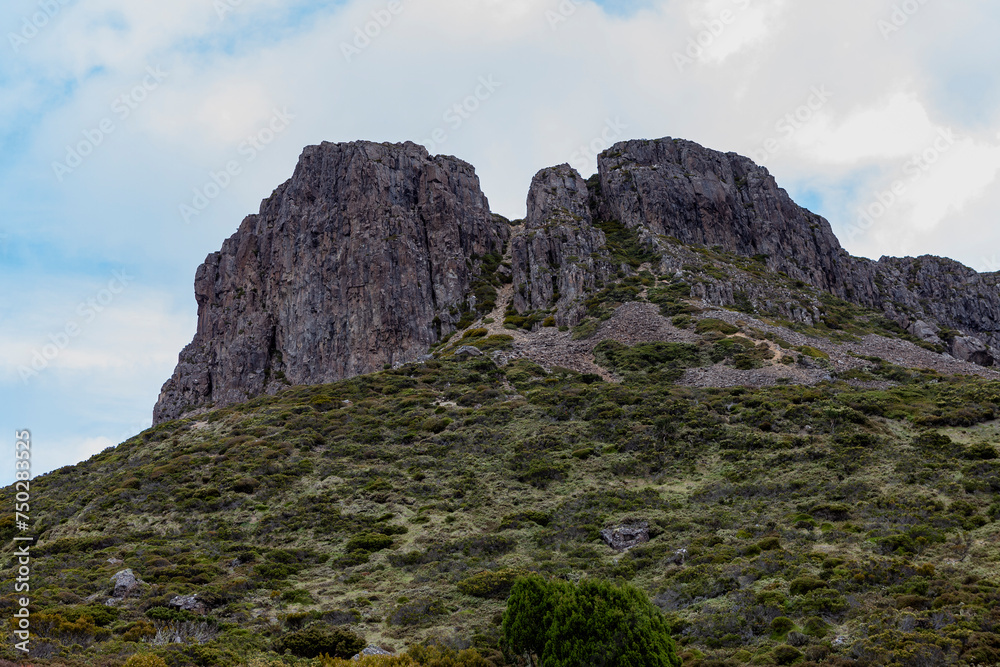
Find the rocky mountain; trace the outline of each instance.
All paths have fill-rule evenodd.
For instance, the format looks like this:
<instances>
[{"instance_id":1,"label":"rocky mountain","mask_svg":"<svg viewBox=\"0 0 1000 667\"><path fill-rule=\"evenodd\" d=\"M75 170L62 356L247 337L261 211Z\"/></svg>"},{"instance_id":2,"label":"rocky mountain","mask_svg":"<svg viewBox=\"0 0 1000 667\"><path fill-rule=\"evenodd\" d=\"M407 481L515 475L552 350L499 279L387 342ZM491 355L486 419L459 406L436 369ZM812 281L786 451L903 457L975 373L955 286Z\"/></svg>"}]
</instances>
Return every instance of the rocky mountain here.
<instances>
[{"instance_id":1,"label":"rocky mountain","mask_svg":"<svg viewBox=\"0 0 1000 667\"><path fill-rule=\"evenodd\" d=\"M390 145L363 143L314 145L304 151L291 179L279 187L218 251L210 255L196 273L195 292L199 309L197 334L181 354L174 375L164 386L154 411L155 422L176 418L193 407L230 404L292 384L312 384L372 372L387 364L411 361L426 353L428 347L454 328L468 307L470 287L481 270L481 256L501 252L511 232L507 222L494 218L471 165L450 157L433 157L416 144Z\"/></svg>"},{"instance_id":2,"label":"rocky mountain","mask_svg":"<svg viewBox=\"0 0 1000 667\"><path fill-rule=\"evenodd\" d=\"M587 181L567 164L542 170L531 181L524 224L513 224L491 213L472 166L453 157L431 156L417 144L327 143L305 149L294 174L197 271L198 331L162 391L153 413L156 424L207 407L228 405L287 386L330 382L418 359L455 330L469 326L493 306L494 286L511 282L511 294L501 314L512 327L575 327L588 318L588 300L643 271L674 277L691 296L706 303L806 325L838 326L812 289L881 313L913 338L962 360L988 366L997 360L991 345L1000 347L1000 275L979 273L950 260L934 257L870 260L852 257L841 247L827 220L795 204L765 168L740 155L712 151L690 141L668 138L621 142L598 157L598 173ZM699 247L752 259L764 272L690 274L691 256Z\"/></svg>"}]
</instances>

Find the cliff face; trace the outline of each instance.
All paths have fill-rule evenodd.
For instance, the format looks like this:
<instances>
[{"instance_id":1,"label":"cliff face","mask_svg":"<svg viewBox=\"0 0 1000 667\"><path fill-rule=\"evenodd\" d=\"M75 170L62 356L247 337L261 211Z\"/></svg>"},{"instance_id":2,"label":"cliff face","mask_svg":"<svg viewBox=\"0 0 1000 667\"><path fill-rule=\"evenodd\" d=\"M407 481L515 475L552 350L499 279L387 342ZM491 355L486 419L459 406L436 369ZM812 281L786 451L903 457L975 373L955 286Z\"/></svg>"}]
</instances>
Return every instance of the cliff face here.
<instances>
[{"instance_id":1,"label":"cliff face","mask_svg":"<svg viewBox=\"0 0 1000 667\"><path fill-rule=\"evenodd\" d=\"M692 142L667 138L662 140L621 142L598 158L600 188L596 214L603 219L620 221L629 227L646 230L649 234L673 237L685 244L720 246L726 251L750 257L763 256L767 267L841 296L847 289L841 269L842 259L846 256L827 221L794 203L766 169L739 155L712 151Z\"/></svg>"},{"instance_id":2,"label":"cliff face","mask_svg":"<svg viewBox=\"0 0 1000 667\"><path fill-rule=\"evenodd\" d=\"M503 252L510 226L493 218L472 166L451 157L433 157L416 144L326 143L305 149L291 179L277 189L218 251L209 256L196 273L195 291L199 309L197 334L184 351L154 410L154 422L175 418L197 406L230 404L292 384L324 383L381 369L382 365L415 360L455 324L467 304L471 283L480 270L475 257Z\"/></svg>"},{"instance_id":3,"label":"cliff face","mask_svg":"<svg viewBox=\"0 0 1000 667\"><path fill-rule=\"evenodd\" d=\"M416 360L453 328L474 304L473 290L485 256L502 255L509 242L514 311L551 314L557 325L573 326L585 316L584 301L604 286L636 270L615 260L602 228L626 229L661 257L657 272L682 275L684 260L669 248L682 244L715 247L762 262L767 268L855 303L881 311L922 340L945 346L955 357L985 365L994 364L994 353L983 342L1000 348L1000 275L978 273L953 261L934 257L870 260L849 257L824 219L795 204L764 168L737 154L715 152L688 141L667 139L621 142L598 157L598 174L587 183L568 164L540 171L531 182L525 223L512 235L508 222L492 215L472 166L453 157L431 156L417 144L327 143L305 149L294 174L196 271L195 290L199 311L197 334L183 352L154 409L154 423L175 418L200 407L227 405L292 384L322 383L379 370L385 365ZM737 285L723 280L691 288L725 305L748 295L790 318L812 323L822 316L814 306L806 308L788 291L779 295L764 283Z\"/></svg>"},{"instance_id":4,"label":"cliff face","mask_svg":"<svg viewBox=\"0 0 1000 667\"><path fill-rule=\"evenodd\" d=\"M527 215L523 230L512 239L512 271L515 290L512 304L518 312L555 309L554 318L558 325L575 325L583 314L583 299L611 276L615 269L608 255L604 233L593 226L587 185L578 173L567 164L540 171L532 181L527 202Z\"/></svg>"},{"instance_id":5,"label":"cliff face","mask_svg":"<svg viewBox=\"0 0 1000 667\"><path fill-rule=\"evenodd\" d=\"M658 140L621 142L599 157L599 187L595 215L643 231L652 242L659 236L673 237L685 244L716 246L734 254L762 258L769 268L858 304L881 311L906 328L924 320L967 333L957 345L948 338L948 350L957 358L991 366L994 360L979 341L1000 347L1000 275L979 273L951 260L934 257L908 258L884 258L877 262L850 256L840 245L827 221L794 203L766 169L739 155L713 151L688 141L667 138Z\"/></svg>"}]
</instances>

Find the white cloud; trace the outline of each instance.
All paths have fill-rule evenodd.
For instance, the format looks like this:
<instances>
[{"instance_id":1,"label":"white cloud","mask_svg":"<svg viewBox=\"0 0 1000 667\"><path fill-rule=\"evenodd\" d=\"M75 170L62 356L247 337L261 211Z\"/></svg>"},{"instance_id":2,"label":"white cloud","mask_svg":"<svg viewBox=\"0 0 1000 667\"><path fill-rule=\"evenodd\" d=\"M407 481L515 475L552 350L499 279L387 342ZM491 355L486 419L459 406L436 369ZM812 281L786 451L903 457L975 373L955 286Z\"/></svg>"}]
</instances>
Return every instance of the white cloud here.
<instances>
[{"instance_id":1,"label":"white cloud","mask_svg":"<svg viewBox=\"0 0 1000 667\"><path fill-rule=\"evenodd\" d=\"M939 129L929 117L926 109L913 91L896 93L868 107L852 111L839 122L828 114L818 117L816 121L795 135L796 143L805 158L823 162L850 164L907 157L922 150L933 142Z\"/></svg>"}]
</instances>

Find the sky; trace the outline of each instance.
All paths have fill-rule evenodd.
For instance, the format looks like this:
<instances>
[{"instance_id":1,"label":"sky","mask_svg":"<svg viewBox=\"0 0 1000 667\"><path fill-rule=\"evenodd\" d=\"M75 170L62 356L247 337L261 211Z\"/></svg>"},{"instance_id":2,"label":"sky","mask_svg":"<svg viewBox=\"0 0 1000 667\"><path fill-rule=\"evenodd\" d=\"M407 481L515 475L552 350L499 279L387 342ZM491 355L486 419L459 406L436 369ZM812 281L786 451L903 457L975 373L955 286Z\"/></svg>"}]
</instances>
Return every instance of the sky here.
<instances>
[{"instance_id":1,"label":"sky","mask_svg":"<svg viewBox=\"0 0 1000 667\"><path fill-rule=\"evenodd\" d=\"M617 140L679 136L718 150L739 152L766 166L797 202L826 217L849 252L868 257L933 254L951 257L981 271L1000 271L1000 73L1000 5L975 0L392 0L4 0L0 16L0 202L0 441L9 461L0 456L0 484L13 481L15 430L31 430L33 475L76 463L149 427L152 405L195 329L194 271L292 171L304 146L326 141L417 141L434 153L454 155L474 164L493 209L511 218L523 217L528 184L539 168L569 162L587 177L596 170L596 155Z\"/></svg>"}]
</instances>

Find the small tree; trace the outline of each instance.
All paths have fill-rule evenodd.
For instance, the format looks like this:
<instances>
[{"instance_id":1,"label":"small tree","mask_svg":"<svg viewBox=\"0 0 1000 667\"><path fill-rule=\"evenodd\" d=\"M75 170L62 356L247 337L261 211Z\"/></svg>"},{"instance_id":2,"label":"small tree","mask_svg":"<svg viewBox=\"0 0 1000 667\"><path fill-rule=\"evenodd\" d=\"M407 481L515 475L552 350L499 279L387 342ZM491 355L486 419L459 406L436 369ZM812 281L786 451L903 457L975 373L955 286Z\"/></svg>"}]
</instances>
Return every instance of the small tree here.
<instances>
[{"instance_id":1,"label":"small tree","mask_svg":"<svg viewBox=\"0 0 1000 667\"><path fill-rule=\"evenodd\" d=\"M537 574L517 579L511 590L502 625L505 638L510 649L519 654L527 654L531 664L531 655L541 656L545 647L546 633L555 605L562 595L572 593L572 587L569 583L560 581L548 581Z\"/></svg>"},{"instance_id":2,"label":"small tree","mask_svg":"<svg viewBox=\"0 0 1000 667\"><path fill-rule=\"evenodd\" d=\"M680 662L666 620L644 593L629 585L617 587L605 581L587 580L576 586L563 582L548 582L537 576L519 580L513 588L502 626L510 649L540 656L542 667L680 667Z\"/></svg>"}]
</instances>

